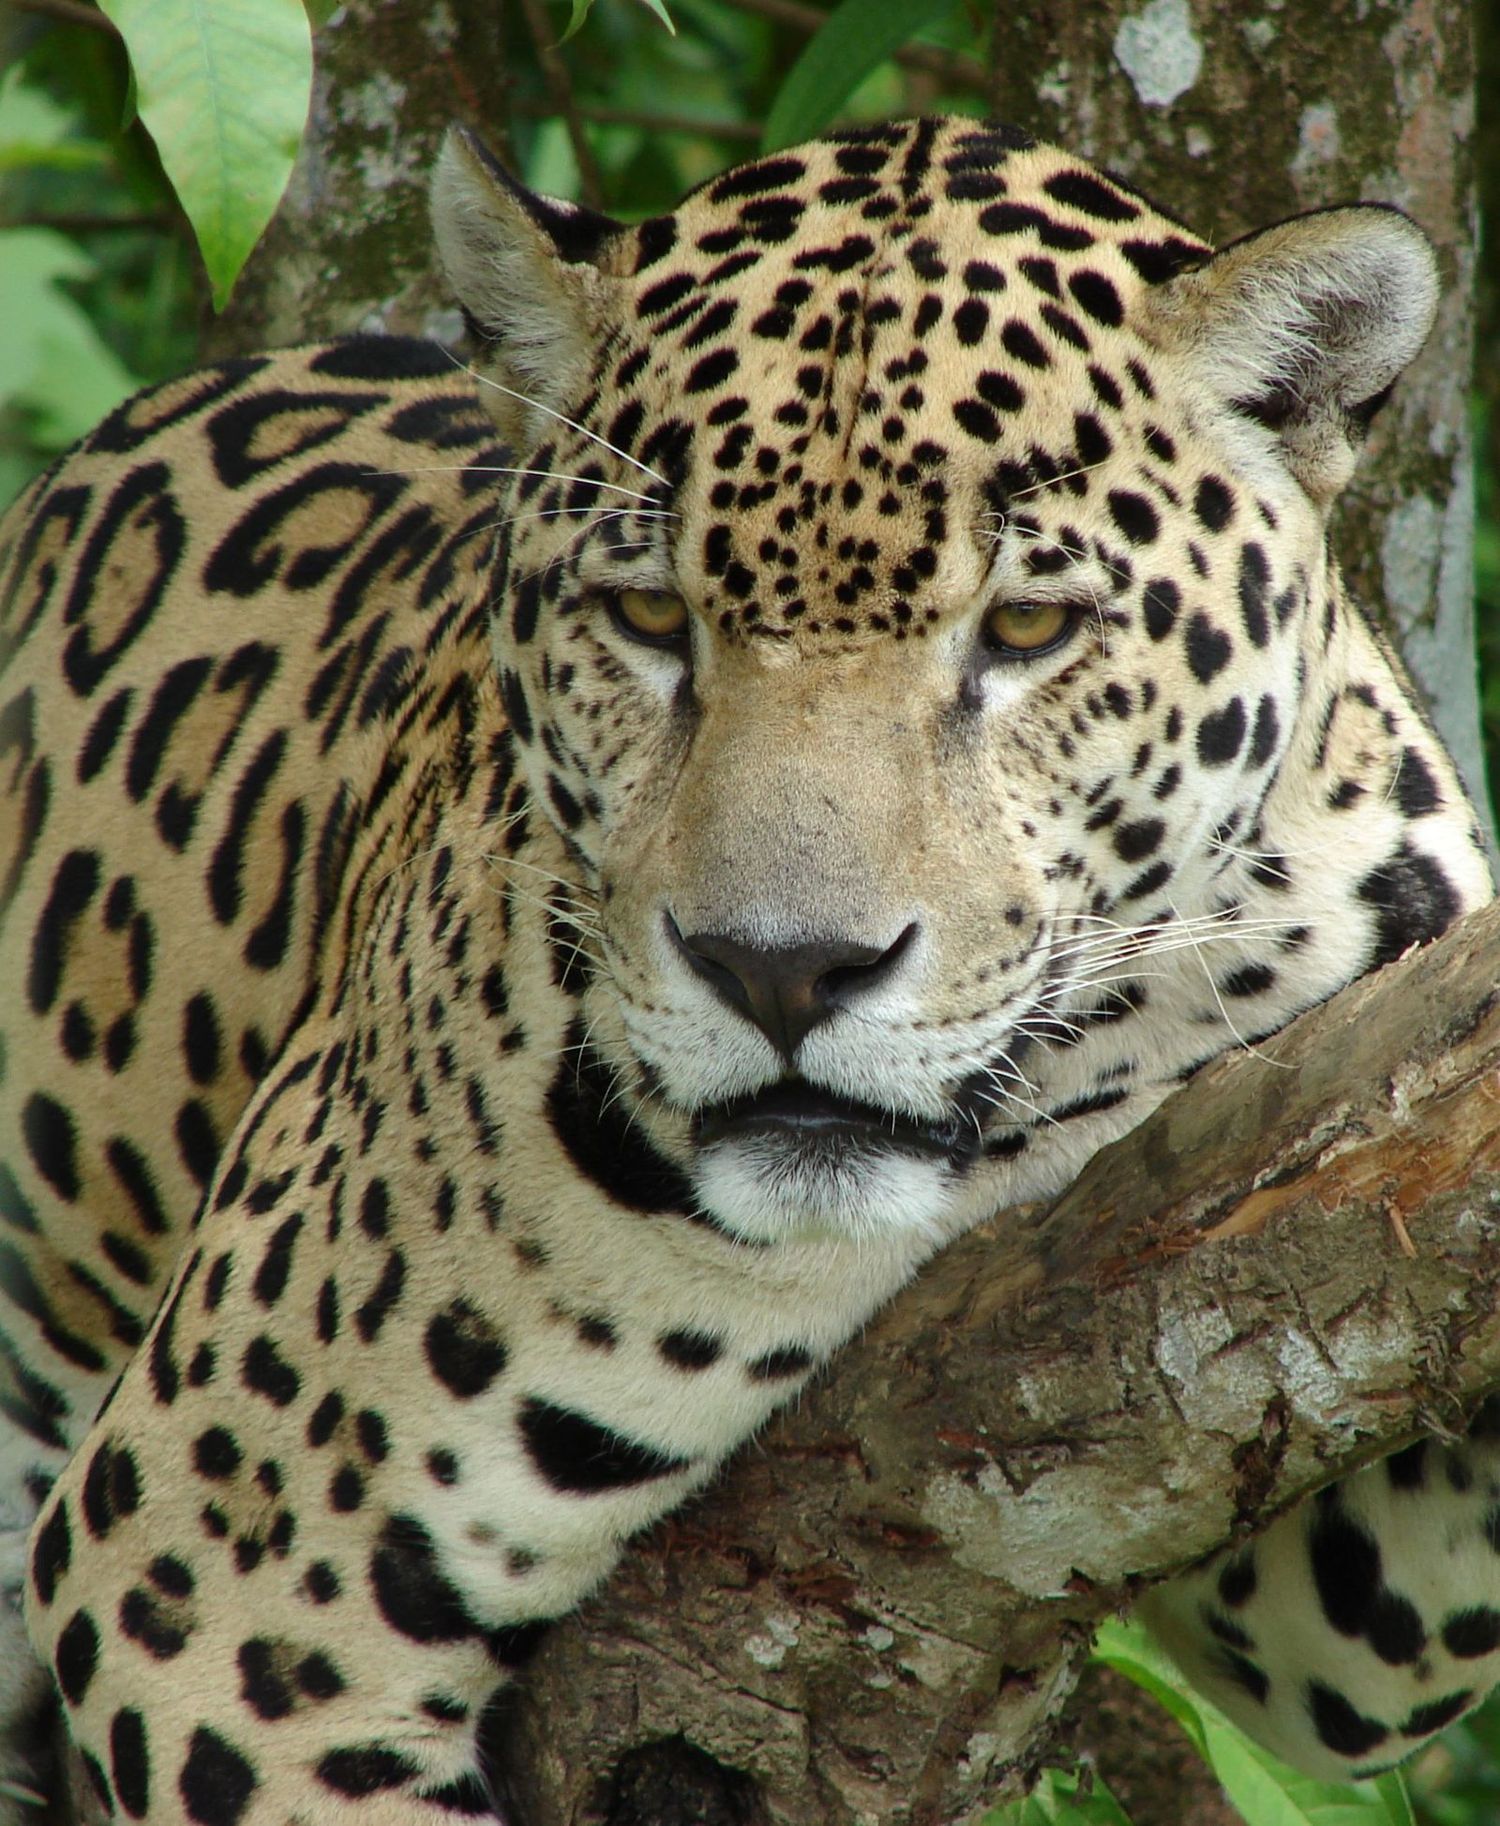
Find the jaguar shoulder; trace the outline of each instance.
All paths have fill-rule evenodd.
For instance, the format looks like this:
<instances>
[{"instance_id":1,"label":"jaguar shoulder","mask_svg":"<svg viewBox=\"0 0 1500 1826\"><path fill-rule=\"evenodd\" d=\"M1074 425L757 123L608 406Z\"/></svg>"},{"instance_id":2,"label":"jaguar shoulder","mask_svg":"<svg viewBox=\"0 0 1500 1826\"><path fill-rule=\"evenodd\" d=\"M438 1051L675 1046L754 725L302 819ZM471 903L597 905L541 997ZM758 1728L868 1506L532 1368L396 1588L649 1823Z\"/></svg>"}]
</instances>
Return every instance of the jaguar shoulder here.
<instances>
[{"instance_id":1,"label":"jaguar shoulder","mask_svg":"<svg viewBox=\"0 0 1500 1826\"><path fill-rule=\"evenodd\" d=\"M1302 217L1215 252L1116 179L1024 136L955 119L854 130L737 169L634 228L523 192L462 136L447 149L434 194L439 247L485 353L470 375L431 345L367 337L209 368L124 405L13 510L3 563L4 1017L4 1441L0 1456L0 1709L22 1781L32 1715L54 1687L101 1811L166 1823L411 1822L491 1812L477 1724L545 1625L606 1574L626 1536L683 1499L943 1242L1010 1201L1051 1193L1201 1064L1440 931L1491 892L1471 810L1402 673L1346 599L1325 535L1364 423L1428 331L1433 259L1404 217L1368 206ZM1491 1447L1476 1439L1440 1479L1433 1445L1341 1486L1157 1606L1178 1652L1272 1744L1326 1774L1390 1761L1467 1706L1500 1668Z\"/></svg>"}]
</instances>

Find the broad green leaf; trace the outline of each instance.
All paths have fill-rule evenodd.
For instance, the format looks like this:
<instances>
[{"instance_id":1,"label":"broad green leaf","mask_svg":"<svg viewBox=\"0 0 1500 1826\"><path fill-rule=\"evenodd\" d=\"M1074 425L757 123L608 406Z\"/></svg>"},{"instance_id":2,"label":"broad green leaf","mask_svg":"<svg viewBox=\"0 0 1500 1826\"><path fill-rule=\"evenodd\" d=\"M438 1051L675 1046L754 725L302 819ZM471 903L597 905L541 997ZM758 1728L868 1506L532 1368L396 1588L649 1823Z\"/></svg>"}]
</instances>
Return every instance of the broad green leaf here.
<instances>
[{"instance_id":1,"label":"broad green leaf","mask_svg":"<svg viewBox=\"0 0 1500 1826\"><path fill-rule=\"evenodd\" d=\"M1324 1783L1300 1774L1257 1745L1190 1687L1181 1673L1139 1624L1110 1621L1099 1631L1093 1658L1117 1669L1158 1699L1184 1730L1207 1761L1228 1796L1250 1826L1413 1826L1413 1817L1403 1777L1397 1772L1359 1783Z\"/></svg>"},{"instance_id":2,"label":"broad green leaf","mask_svg":"<svg viewBox=\"0 0 1500 1826\"><path fill-rule=\"evenodd\" d=\"M772 150L809 137L825 127L863 79L920 31L951 11L956 0L841 0L798 58L779 89L768 114L762 140L763 150Z\"/></svg>"},{"instance_id":3,"label":"broad green leaf","mask_svg":"<svg viewBox=\"0 0 1500 1826\"><path fill-rule=\"evenodd\" d=\"M0 339L0 401L25 413L35 442L47 450L60 450L84 433L140 384L98 336L80 308L59 286L60 281L90 277L93 265L73 242L49 229L19 228L0 230L0 321L6 328Z\"/></svg>"},{"instance_id":4,"label":"broad green leaf","mask_svg":"<svg viewBox=\"0 0 1500 1826\"><path fill-rule=\"evenodd\" d=\"M1053 1769L1043 1771L1033 1789L1023 1800L1005 1805L985 1816L981 1826L1132 1826L1129 1818L1098 1776L1093 1776L1087 1794L1080 1796L1081 1779L1077 1774Z\"/></svg>"},{"instance_id":5,"label":"broad green leaf","mask_svg":"<svg viewBox=\"0 0 1500 1826\"><path fill-rule=\"evenodd\" d=\"M271 217L289 176L308 110L312 72L310 29L300 0L101 0L102 9L120 30L130 58L139 112L194 230L220 308L250 252Z\"/></svg>"}]
</instances>

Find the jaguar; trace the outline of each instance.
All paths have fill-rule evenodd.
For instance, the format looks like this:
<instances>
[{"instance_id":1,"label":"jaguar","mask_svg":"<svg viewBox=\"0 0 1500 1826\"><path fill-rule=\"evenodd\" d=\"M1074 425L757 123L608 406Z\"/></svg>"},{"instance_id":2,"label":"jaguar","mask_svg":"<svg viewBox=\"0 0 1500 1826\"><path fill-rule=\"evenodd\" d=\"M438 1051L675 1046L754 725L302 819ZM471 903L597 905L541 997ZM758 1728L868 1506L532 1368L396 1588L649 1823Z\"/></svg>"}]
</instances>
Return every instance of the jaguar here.
<instances>
[{"instance_id":1,"label":"jaguar","mask_svg":"<svg viewBox=\"0 0 1500 1826\"><path fill-rule=\"evenodd\" d=\"M1367 423L1429 332L1437 295L1433 253L1401 213L1371 204L1308 213L1215 249L1117 177L1014 129L937 117L849 128L737 167L635 226L526 191L466 132L451 134L433 181L436 244L478 354L374 334L218 363L126 401L17 503L0 538L3 1068L0 1072L0 1707L7 1823L28 1817L41 1715L60 1707L87 1813L207 1826L395 1826L495 1813L479 1722L554 1620L606 1576L628 1537L684 1500L946 1242L1015 1201L1050 1196L1198 1068L1440 932L1492 892L1474 813L1400 666L1342 586L1326 532ZM1421 1443L1333 1488L1155 1601L1156 1625L1207 1688L1276 1749L1321 1775L1365 1774L1417 1747L1500 1675L1495 1448Z\"/></svg>"}]
</instances>

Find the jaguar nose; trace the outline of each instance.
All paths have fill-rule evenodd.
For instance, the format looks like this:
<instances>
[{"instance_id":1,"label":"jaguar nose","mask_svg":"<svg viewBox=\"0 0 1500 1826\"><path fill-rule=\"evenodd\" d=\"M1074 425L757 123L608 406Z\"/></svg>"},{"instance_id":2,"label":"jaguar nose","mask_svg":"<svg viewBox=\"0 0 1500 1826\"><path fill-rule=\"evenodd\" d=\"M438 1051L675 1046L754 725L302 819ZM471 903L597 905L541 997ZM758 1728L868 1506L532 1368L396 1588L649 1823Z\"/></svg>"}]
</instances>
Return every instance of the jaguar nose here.
<instances>
[{"instance_id":1,"label":"jaguar nose","mask_svg":"<svg viewBox=\"0 0 1500 1826\"><path fill-rule=\"evenodd\" d=\"M889 947L881 948L841 939L784 946L759 946L723 933L703 932L684 935L669 912L666 923L672 940L694 972L765 1035L789 1066L807 1033L862 993L887 983L916 938L917 924L909 924Z\"/></svg>"}]
</instances>

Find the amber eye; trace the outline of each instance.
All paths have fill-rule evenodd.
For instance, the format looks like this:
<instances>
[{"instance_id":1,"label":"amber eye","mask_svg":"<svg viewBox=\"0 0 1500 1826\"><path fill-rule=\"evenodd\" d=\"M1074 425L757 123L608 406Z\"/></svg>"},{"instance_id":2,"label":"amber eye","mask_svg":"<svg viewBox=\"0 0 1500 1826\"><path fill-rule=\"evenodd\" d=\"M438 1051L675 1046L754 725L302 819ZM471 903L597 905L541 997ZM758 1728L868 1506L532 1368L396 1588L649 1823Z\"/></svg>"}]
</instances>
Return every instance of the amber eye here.
<instances>
[{"instance_id":1,"label":"amber eye","mask_svg":"<svg viewBox=\"0 0 1500 1826\"><path fill-rule=\"evenodd\" d=\"M669 645L682 642L689 632L690 616L687 606L680 597L668 592L628 588L615 593L610 600L611 615L619 629L631 638L648 644Z\"/></svg>"},{"instance_id":2,"label":"amber eye","mask_svg":"<svg viewBox=\"0 0 1500 1826\"><path fill-rule=\"evenodd\" d=\"M1027 656L1038 654L1058 644L1071 629L1076 618L1071 604L1056 602L1013 601L997 604L986 613L984 624L985 639L992 648L1004 654Z\"/></svg>"}]
</instances>

